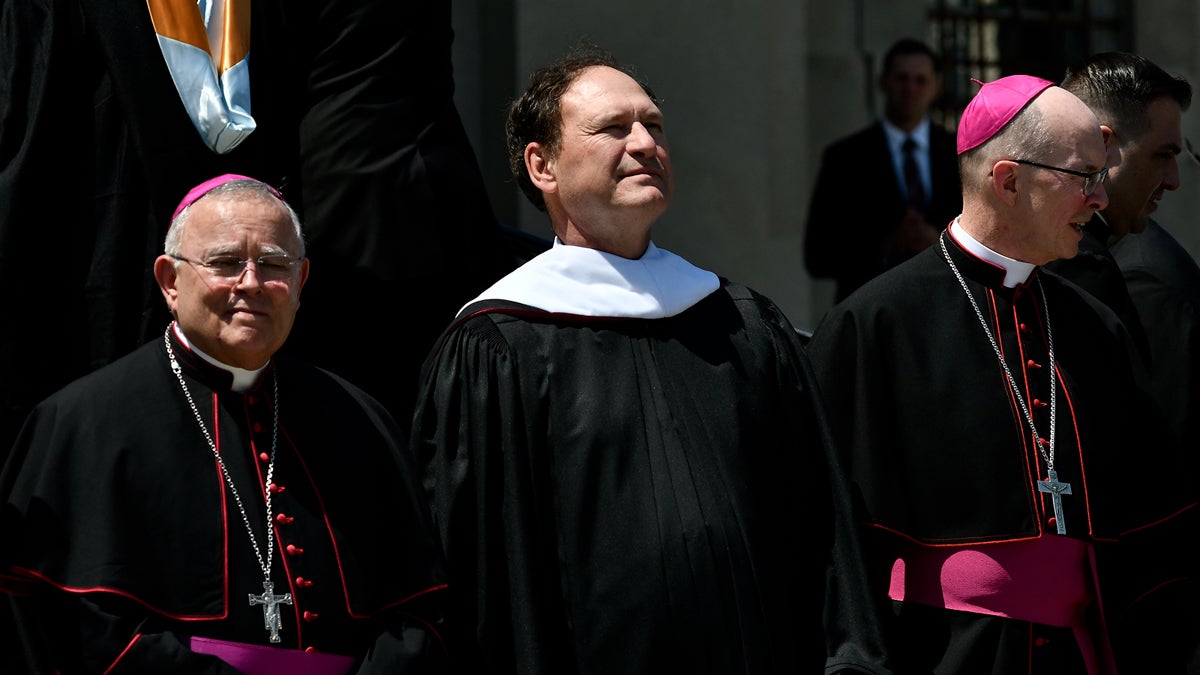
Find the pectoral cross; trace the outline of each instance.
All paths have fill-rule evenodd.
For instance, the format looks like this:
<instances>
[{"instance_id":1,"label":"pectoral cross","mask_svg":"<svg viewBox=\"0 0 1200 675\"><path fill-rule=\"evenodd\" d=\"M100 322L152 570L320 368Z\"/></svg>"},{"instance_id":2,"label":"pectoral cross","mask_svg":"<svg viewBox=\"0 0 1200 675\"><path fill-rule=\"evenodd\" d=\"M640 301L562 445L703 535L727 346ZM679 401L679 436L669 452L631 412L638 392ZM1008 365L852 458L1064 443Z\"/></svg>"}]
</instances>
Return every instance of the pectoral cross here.
<instances>
[{"instance_id":1,"label":"pectoral cross","mask_svg":"<svg viewBox=\"0 0 1200 675\"><path fill-rule=\"evenodd\" d=\"M1037 485L1040 492L1046 492L1051 493L1058 535L1065 535L1066 531L1062 505L1062 494L1072 494L1070 483L1059 482L1056 470L1048 470L1048 478L1043 481L1038 481Z\"/></svg>"},{"instance_id":2,"label":"pectoral cross","mask_svg":"<svg viewBox=\"0 0 1200 675\"><path fill-rule=\"evenodd\" d=\"M249 602L251 606L258 605L263 605L265 628L270 631L270 643L277 643L281 642L279 631L281 627L281 619L278 605L283 604L292 605L293 601L290 593L279 595L273 594L273 583L269 581L263 581L264 593L260 595L249 594Z\"/></svg>"}]
</instances>

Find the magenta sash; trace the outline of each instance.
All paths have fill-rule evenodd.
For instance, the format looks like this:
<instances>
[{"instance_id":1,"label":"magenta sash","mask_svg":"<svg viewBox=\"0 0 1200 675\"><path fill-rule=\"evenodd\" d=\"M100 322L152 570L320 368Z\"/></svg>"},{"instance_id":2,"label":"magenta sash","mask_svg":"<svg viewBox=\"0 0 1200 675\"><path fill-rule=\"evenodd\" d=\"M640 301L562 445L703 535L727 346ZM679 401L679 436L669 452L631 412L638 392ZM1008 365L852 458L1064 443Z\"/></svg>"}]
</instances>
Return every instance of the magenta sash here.
<instances>
[{"instance_id":1,"label":"magenta sash","mask_svg":"<svg viewBox=\"0 0 1200 675\"><path fill-rule=\"evenodd\" d=\"M961 611L998 616L1054 626L1072 628L1090 674L1115 672L1107 633L1099 607L1091 544L1069 537L1046 535L1037 539L972 546L936 547L913 544L902 549L893 564L889 594L890 599ZM1099 620L1088 620L1090 609Z\"/></svg>"},{"instance_id":2,"label":"magenta sash","mask_svg":"<svg viewBox=\"0 0 1200 675\"><path fill-rule=\"evenodd\" d=\"M190 640L190 649L195 652L216 656L247 675L345 675L350 672L356 660L352 657L341 655L309 652L258 645L233 642L193 636Z\"/></svg>"}]
</instances>

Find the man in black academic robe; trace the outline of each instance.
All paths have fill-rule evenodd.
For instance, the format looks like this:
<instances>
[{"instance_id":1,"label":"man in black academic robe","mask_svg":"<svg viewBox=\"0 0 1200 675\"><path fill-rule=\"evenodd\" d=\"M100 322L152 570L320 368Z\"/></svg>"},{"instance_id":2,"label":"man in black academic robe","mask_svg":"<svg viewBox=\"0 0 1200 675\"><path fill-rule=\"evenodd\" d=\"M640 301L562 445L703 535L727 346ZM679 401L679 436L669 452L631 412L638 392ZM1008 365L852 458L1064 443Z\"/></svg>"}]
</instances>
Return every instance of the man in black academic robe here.
<instances>
[{"instance_id":1,"label":"man in black academic robe","mask_svg":"<svg viewBox=\"0 0 1200 675\"><path fill-rule=\"evenodd\" d=\"M839 517L851 508L831 458L809 370L790 325L772 303L734 284L713 292L678 315L658 319L560 315L521 304L485 300L468 306L432 358L413 425L427 470L453 579L456 616L468 621L464 631L479 631L479 645L457 647L480 672L764 673L810 671L823 665L822 586L830 549L837 570L859 573ZM802 534L780 537L779 523L806 523ZM852 604L854 580L842 578L851 590L836 600Z\"/></svg>"},{"instance_id":2,"label":"man in black academic robe","mask_svg":"<svg viewBox=\"0 0 1200 675\"><path fill-rule=\"evenodd\" d=\"M465 672L533 675L691 673L887 672L876 621L865 588L849 493L828 437L816 389L796 331L773 302L744 287L729 283L652 244L648 229L669 203L672 182L661 114L647 91L603 54L582 53L538 71L509 113L510 149L529 173L518 177L527 194L543 195L557 237L554 245L465 305L427 360L413 422L412 447L422 465L448 567L448 640L456 667Z\"/></svg>"}]
</instances>

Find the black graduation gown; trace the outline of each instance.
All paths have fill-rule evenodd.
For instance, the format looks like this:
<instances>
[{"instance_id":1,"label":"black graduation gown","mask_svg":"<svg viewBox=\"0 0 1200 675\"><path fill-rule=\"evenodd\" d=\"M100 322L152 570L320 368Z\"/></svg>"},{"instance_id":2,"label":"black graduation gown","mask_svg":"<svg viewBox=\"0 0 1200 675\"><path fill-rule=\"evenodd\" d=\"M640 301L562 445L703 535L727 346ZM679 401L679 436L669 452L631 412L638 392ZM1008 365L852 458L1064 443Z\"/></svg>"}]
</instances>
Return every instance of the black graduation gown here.
<instances>
[{"instance_id":1,"label":"black graduation gown","mask_svg":"<svg viewBox=\"0 0 1200 675\"><path fill-rule=\"evenodd\" d=\"M238 506L171 370L162 341L157 341L69 386L35 408L0 479L5 589L16 594L28 651L65 672L102 672L116 661L114 672L215 672L216 661L187 651L187 635L269 646L261 608L249 606L248 595L263 593L263 577ZM272 442L272 384L277 374L280 411L273 502L275 544L272 569L276 593L291 592L295 604L283 608L281 647L362 657L375 647L362 672L399 672L402 664L427 651L430 659L445 659L435 628L443 573L416 475L394 421L374 400L331 373L279 358L245 394L229 391L231 375L206 364L177 342L172 347L181 361L190 393L229 470L264 558L267 552L263 486Z\"/></svg>"},{"instance_id":2,"label":"black graduation gown","mask_svg":"<svg viewBox=\"0 0 1200 675\"><path fill-rule=\"evenodd\" d=\"M411 415L421 362L460 306L517 265L506 249L474 154L453 99L451 2L380 0L291 0L287 11L300 25L307 57L307 93L298 130L306 232L316 272L310 277L295 330L285 349L307 361L342 374L383 403L406 428ZM405 349L382 361L372 349L362 349L362 335L376 332L379 312L403 297L406 314L420 319L405 323Z\"/></svg>"},{"instance_id":3,"label":"black graduation gown","mask_svg":"<svg viewBox=\"0 0 1200 675\"><path fill-rule=\"evenodd\" d=\"M449 642L464 672L561 675L569 673L817 673L826 661L822 614L827 566L833 569L828 635L836 645L831 669L882 663L876 620L869 612L848 499L815 397L810 371L792 328L773 303L742 287L729 284L675 317L654 320L595 318L550 313L511 303L483 301L465 308L426 362L412 434L447 557L452 608L458 625Z\"/></svg>"},{"instance_id":4,"label":"black graduation gown","mask_svg":"<svg viewBox=\"0 0 1200 675\"><path fill-rule=\"evenodd\" d=\"M893 561L905 546L964 546L1056 536L1051 499L1033 484L1047 472L992 347L964 293L936 245L871 282L829 312L814 332L809 348L837 441L865 504L867 543L876 596L884 604ZM1002 287L1003 271L970 255L942 235L997 338L1043 437L1049 437L1048 357L1041 290L1045 289L1061 386L1057 400L1056 469L1061 480L1072 483L1073 494L1062 497L1067 535L1094 544L1103 606L1118 663L1129 672L1173 672L1196 644L1194 565L1185 550L1196 535L1195 502L1177 479L1177 459L1138 381L1133 347L1115 315L1083 290L1042 269L1013 290ZM898 602L889 631L891 654L898 672L977 673L1080 672L1081 662L1070 631L1017 620Z\"/></svg>"}]
</instances>

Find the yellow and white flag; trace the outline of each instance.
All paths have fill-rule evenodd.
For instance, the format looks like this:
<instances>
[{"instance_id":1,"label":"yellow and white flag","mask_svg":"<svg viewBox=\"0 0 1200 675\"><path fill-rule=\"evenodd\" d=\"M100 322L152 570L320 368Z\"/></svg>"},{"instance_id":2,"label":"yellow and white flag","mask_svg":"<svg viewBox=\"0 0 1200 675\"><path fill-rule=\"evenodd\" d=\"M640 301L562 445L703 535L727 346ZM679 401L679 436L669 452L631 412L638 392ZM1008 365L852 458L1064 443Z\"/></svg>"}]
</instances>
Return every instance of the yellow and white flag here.
<instances>
[{"instance_id":1,"label":"yellow and white flag","mask_svg":"<svg viewBox=\"0 0 1200 675\"><path fill-rule=\"evenodd\" d=\"M207 145L220 155L231 151L255 129L256 125L251 113L249 67L250 25L250 0L147 0L159 44L177 90L194 125Z\"/></svg>"}]
</instances>

